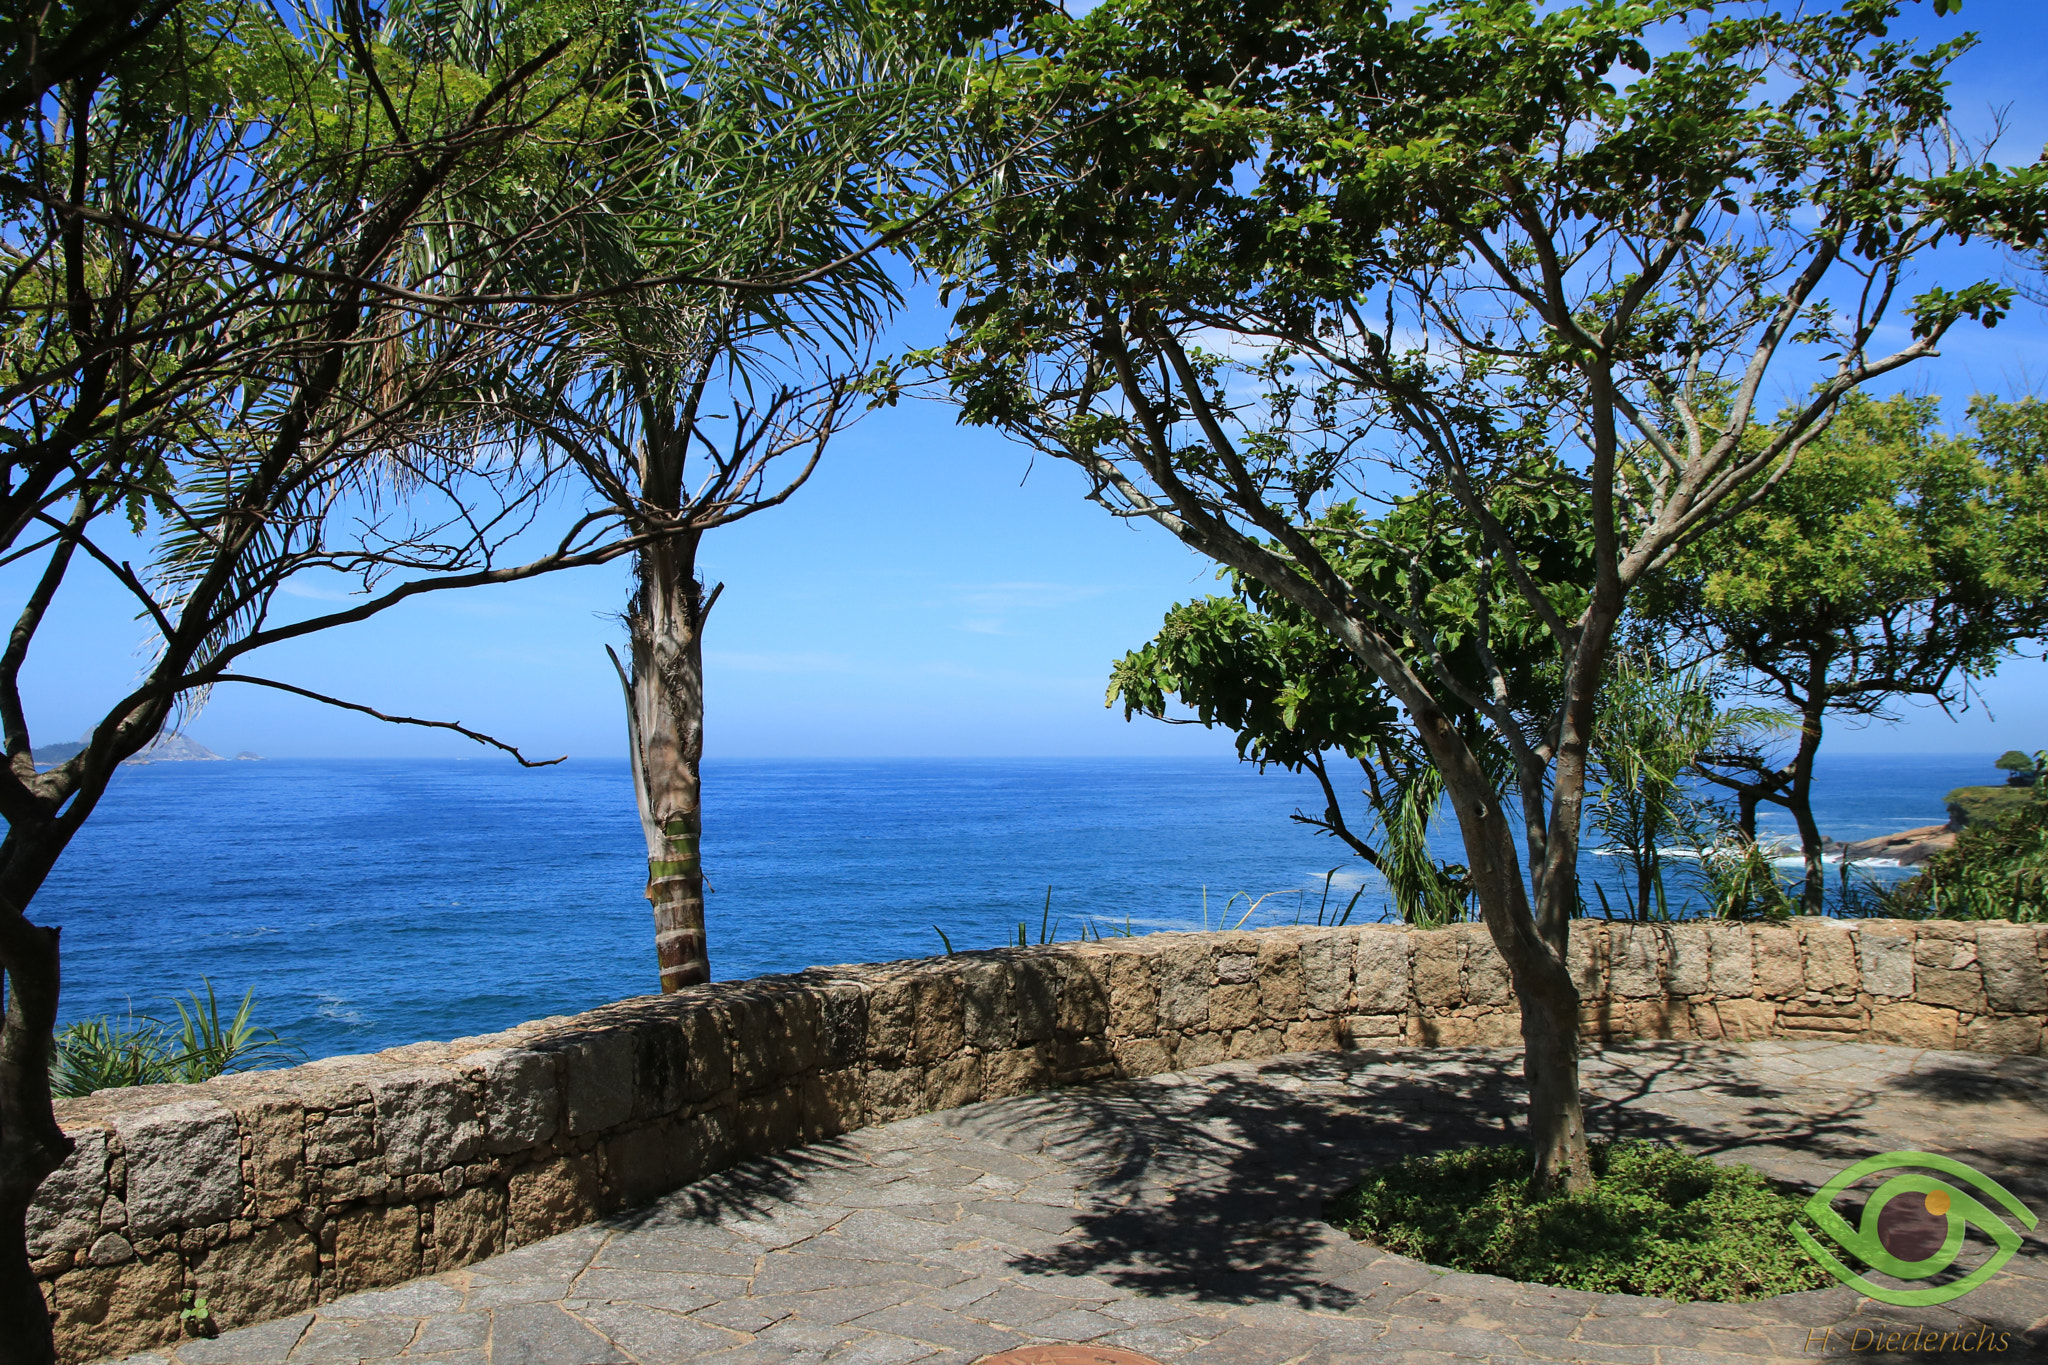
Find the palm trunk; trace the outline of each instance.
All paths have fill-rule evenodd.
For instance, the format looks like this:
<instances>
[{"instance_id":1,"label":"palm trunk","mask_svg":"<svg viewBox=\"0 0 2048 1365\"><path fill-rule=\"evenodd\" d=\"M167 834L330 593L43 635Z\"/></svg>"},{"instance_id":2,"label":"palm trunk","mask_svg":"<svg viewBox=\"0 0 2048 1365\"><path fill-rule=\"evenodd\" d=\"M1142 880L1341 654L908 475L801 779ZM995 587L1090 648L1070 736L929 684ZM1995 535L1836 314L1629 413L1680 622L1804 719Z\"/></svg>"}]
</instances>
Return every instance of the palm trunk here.
<instances>
[{"instance_id":1,"label":"palm trunk","mask_svg":"<svg viewBox=\"0 0 2048 1365\"><path fill-rule=\"evenodd\" d=\"M704 881L700 857L701 809L700 769L704 718L701 631L716 591L707 598L695 574L695 535L642 549L637 562L638 587L626 614L630 640L631 672L623 671L636 798L647 846L648 872L646 895L652 905L661 988L664 993L710 981L704 912Z\"/></svg>"}]
</instances>

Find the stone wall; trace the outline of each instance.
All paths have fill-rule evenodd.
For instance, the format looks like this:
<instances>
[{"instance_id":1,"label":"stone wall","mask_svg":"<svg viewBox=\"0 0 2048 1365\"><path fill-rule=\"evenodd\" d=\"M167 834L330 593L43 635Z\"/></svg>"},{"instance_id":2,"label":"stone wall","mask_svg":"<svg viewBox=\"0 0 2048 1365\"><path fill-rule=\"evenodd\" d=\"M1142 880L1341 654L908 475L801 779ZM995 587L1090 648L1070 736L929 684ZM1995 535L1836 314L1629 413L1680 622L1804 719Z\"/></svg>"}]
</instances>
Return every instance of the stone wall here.
<instances>
[{"instance_id":1,"label":"stone wall","mask_svg":"<svg viewBox=\"0 0 2048 1365\"><path fill-rule=\"evenodd\" d=\"M733 1162L870 1124L1041 1088L1299 1050L1516 1044L1518 1016L1506 973L1480 925L1425 932L1393 926L1182 934L982 952L701 987L450 1043L429 1043L194 1085L108 1091L58 1107L78 1151L43 1187L30 1219L31 1252L46 1283L67 1362L135 1351L176 1338L181 1291L203 1295L222 1328L280 1316L352 1291L452 1269L656 1196ZM2048 927L1807 919L1772 926L1575 924L1571 947L1587 1038L1839 1039L2009 1053L2039 1053L2047 1004Z\"/></svg>"}]
</instances>

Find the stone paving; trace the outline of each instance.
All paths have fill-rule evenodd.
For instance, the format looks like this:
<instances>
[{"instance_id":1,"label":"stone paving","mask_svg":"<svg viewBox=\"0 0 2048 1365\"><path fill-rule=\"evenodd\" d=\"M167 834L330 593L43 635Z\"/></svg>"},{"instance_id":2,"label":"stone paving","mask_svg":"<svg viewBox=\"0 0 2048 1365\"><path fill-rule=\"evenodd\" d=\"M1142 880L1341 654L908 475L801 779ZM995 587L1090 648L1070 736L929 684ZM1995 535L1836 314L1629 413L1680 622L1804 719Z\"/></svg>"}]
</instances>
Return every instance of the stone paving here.
<instances>
[{"instance_id":1,"label":"stone paving","mask_svg":"<svg viewBox=\"0 0 2048 1365\"><path fill-rule=\"evenodd\" d=\"M1175 1365L1303 1365L1550 1361L1611 1365L1721 1365L1834 1356L1872 1361L2048 1361L2048 1218L1993 1281L1946 1308L1893 1309L1839 1287L1747 1304L1708 1305L1566 1291L1432 1268L1348 1239L1319 1220L1322 1199L1355 1180L1360 1165L1417 1151L1515 1136L1522 1097L1517 1054L1464 1050L1298 1054L987 1103L881 1126L735 1168L646 1206L450 1274L335 1300L316 1311L129 1360L128 1365L315 1365L386 1360L468 1365L585 1365L695 1361L735 1365L961 1365L1028 1342L1071 1342L1123 1347ZM1864 1155L1904 1147L1950 1153L2001 1182L2038 1212L2048 1214L2048 1060L1821 1042L1740 1045L1636 1044L1588 1057L1589 1122L1596 1136L1655 1136L1810 1187ZM1894 1331L1904 1324L2007 1333L2006 1350L1853 1352L1856 1327Z\"/></svg>"}]
</instances>

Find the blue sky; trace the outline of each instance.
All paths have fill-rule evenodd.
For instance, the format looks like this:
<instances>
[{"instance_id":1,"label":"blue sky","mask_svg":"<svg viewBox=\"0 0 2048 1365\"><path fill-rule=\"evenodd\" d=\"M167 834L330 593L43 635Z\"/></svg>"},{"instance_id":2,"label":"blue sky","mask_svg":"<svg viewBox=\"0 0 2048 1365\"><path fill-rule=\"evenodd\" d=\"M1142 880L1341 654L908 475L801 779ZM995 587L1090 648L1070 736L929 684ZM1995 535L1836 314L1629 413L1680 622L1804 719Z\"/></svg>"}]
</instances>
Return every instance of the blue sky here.
<instances>
[{"instance_id":1,"label":"blue sky","mask_svg":"<svg viewBox=\"0 0 2048 1365\"><path fill-rule=\"evenodd\" d=\"M1102 705L1108 662L1150 636L1168 605L1213 590L1213 569L1156 528L1122 525L1082 500L1079 475L981 431L956 426L944 406L909 403L872 414L837 440L812 482L787 505L706 539L703 571L726 586L707 633L708 751L713 756L945 756L1229 753L1227 735L1122 718ZM463 721L546 755L623 755L622 704L603 646L618 641L626 572L618 566L408 605L378 620L274 651L250 669L397 712ZM31 657L26 698L39 742L74 738L136 674L139 629L105 584L80 583ZM2003 107L2008 128L2000 160L2032 161L2048 138L2048 111L2039 95L2048 45L2048 6L1969 0L1959 20L1937 20L1922 6L1908 18L1915 32L1976 27L1988 41L1961 63L1956 103L1965 129ZM481 755L460 738L387 726L277 694L221 688L189 732L224 753L248 748L268 756ZM2011 663L1960 720L1920 710L1899 726L1830 730L1829 748L1842 752L1995 750L2048 744L2048 665ZM1902 385L1958 402L1974 391L2035 392L2048 377L2048 316L2028 304L1994 332L1960 328L1940 358L1913 371ZM930 294L916 295L896 331L901 345L928 344L942 336L945 317Z\"/></svg>"}]
</instances>

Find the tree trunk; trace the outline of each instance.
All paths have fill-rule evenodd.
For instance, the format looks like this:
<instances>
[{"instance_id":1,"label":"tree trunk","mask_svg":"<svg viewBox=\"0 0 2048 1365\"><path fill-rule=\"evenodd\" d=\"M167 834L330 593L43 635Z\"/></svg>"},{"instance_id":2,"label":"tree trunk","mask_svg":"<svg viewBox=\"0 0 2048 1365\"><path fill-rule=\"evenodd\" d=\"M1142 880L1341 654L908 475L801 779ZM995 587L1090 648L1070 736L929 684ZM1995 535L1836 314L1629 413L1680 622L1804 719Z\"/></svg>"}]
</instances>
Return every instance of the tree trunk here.
<instances>
[{"instance_id":1,"label":"tree trunk","mask_svg":"<svg viewBox=\"0 0 2048 1365\"><path fill-rule=\"evenodd\" d=\"M1580 1092L1578 1021L1578 996L1566 970L1516 973L1525 1051L1524 1072L1528 1088L1532 1181L1539 1190L1581 1189L1591 1183L1590 1151Z\"/></svg>"},{"instance_id":2,"label":"tree trunk","mask_svg":"<svg viewBox=\"0 0 2048 1365\"><path fill-rule=\"evenodd\" d=\"M1824 701L1809 700L1802 717L1802 734L1791 766L1792 774L1786 801L1799 830L1806 876L1799 899L1802 914L1817 915L1823 912L1826 884L1823 842L1811 804L1814 759L1822 738Z\"/></svg>"},{"instance_id":3,"label":"tree trunk","mask_svg":"<svg viewBox=\"0 0 2048 1365\"><path fill-rule=\"evenodd\" d=\"M630 747L637 802L647 846L648 872L646 895L652 905L661 989L666 993L710 980L704 912L704 884L700 856L701 814L700 766L703 743L704 705L701 631L716 591L707 598L695 572L695 534L643 548L636 563L637 587L626 614L632 663L625 677Z\"/></svg>"},{"instance_id":4,"label":"tree trunk","mask_svg":"<svg viewBox=\"0 0 2048 1365\"><path fill-rule=\"evenodd\" d=\"M54 1117L49 1088L50 1049L59 998L58 930L34 924L10 904L0 904L0 993L4 993L4 1022L0 1022L0 1326L0 1365L51 1365L55 1357L50 1319L26 1249L25 1219L38 1185L68 1157L74 1144L63 1134Z\"/></svg>"}]
</instances>

